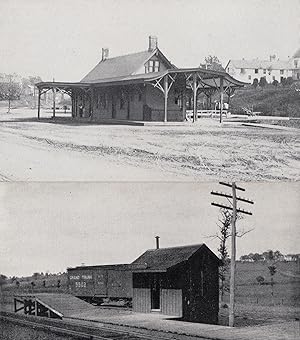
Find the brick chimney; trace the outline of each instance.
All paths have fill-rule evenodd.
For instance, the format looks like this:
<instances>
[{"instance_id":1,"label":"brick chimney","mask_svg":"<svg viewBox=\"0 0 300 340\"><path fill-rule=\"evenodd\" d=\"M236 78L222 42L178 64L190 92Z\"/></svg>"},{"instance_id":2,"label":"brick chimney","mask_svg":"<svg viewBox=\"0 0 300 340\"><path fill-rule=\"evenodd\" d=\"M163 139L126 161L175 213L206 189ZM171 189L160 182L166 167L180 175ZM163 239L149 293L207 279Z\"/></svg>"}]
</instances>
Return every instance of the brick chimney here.
<instances>
[{"instance_id":1,"label":"brick chimney","mask_svg":"<svg viewBox=\"0 0 300 340\"><path fill-rule=\"evenodd\" d=\"M102 48L102 61L106 61L104 60L108 59L109 55L109 49L107 48Z\"/></svg>"},{"instance_id":2,"label":"brick chimney","mask_svg":"<svg viewBox=\"0 0 300 340\"><path fill-rule=\"evenodd\" d=\"M159 241L160 237L159 236L155 236L156 240L156 249L159 249Z\"/></svg>"},{"instance_id":3,"label":"brick chimney","mask_svg":"<svg viewBox=\"0 0 300 340\"><path fill-rule=\"evenodd\" d=\"M156 36L149 36L149 44L148 51L150 52L155 50L158 46L158 40Z\"/></svg>"}]
</instances>

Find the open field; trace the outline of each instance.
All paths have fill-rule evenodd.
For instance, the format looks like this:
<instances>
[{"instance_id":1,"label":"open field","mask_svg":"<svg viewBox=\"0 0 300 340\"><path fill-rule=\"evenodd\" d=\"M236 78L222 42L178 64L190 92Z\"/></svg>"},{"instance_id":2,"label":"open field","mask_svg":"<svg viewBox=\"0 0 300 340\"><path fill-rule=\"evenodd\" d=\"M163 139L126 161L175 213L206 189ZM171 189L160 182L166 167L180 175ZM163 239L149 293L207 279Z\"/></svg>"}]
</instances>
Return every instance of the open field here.
<instances>
[{"instance_id":1,"label":"open field","mask_svg":"<svg viewBox=\"0 0 300 340\"><path fill-rule=\"evenodd\" d=\"M300 154L299 131L295 129L277 130L248 127L233 123L219 125L216 120L201 119L194 125L189 123L176 126L169 125L151 126L138 126L82 124L66 120L57 120L55 124L48 120L35 121L35 111L26 109L15 109L12 114L6 114L4 109L0 113L0 179L5 180L35 180L40 181L82 180L87 181L104 180L174 180L187 181L194 180L201 181L225 179L229 180L252 181L299 180ZM43 112L42 117L48 115Z\"/></svg>"}]
</instances>

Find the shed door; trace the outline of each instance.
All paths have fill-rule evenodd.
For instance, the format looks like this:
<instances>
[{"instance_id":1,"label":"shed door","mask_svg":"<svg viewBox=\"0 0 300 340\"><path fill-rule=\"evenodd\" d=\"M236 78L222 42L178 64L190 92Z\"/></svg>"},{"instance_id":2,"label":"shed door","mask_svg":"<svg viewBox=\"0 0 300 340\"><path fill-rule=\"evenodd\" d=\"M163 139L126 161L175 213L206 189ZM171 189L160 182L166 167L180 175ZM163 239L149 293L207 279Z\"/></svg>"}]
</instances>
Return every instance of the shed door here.
<instances>
[{"instance_id":1,"label":"shed door","mask_svg":"<svg viewBox=\"0 0 300 340\"><path fill-rule=\"evenodd\" d=\"M138 312L144 313L148 313L152 310L150 310L151 298L150 289L140 288L134 288L133 291L133 311Z\"/></svg>"},{"instance_id":2,"label":"shed door","mask_svg":"<svg viewBox=\"0 0 300 340\"><path fill-rule=\"evenodd\" d=\"M162 314L173 316L183 317L182 316L182 290L180 289L162 289L161 292L161 308Z\"/></svg>"}]
</instances>

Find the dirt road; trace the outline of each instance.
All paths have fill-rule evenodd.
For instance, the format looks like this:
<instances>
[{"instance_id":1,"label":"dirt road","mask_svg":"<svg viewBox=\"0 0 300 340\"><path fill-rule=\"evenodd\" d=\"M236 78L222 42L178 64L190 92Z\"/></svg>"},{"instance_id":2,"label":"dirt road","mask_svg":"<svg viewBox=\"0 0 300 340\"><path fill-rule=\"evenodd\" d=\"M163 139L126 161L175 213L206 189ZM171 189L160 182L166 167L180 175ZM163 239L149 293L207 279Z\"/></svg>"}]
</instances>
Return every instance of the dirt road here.
<instances>
[{"instance_id":1,"label":"dirt road","mask_svg":"<svg viewBox=\"0 0 300 340\"><path fill-rule=\"evenodd\" d=\"M121 180L160 181L164 180L183 181L197 180L202 181L224 179L228 180L251 181L300 180L300 148L298 131L262 129L258 127L250 127L234 125L221 125L209 119L202 119L196 125L178 126L127 126L84 124L69 122L54 123L32 120L29 116L34 117L34 111L16 110L12 115L0 114L0 180L41 181L98 181Z\"/></svg>"}]
</instances>

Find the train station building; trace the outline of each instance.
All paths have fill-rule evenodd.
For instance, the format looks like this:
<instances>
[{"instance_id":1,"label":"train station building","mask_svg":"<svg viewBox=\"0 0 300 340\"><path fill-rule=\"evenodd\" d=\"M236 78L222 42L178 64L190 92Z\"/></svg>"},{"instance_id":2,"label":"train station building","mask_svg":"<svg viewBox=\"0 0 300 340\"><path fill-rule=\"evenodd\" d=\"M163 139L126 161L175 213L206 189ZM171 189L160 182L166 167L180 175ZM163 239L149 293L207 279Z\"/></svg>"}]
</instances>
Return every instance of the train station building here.
<instances>
[{"instance_id":1,"label":"train station building","mask_svg":"<svg viewBox=\"0 0 300 340\"><path fill-rule=\"evenodd\" d=\"M185 121L187 106L193 110L193 121L197 120L197 98L200 93L204 93L207 98L207 102L210 103L211 96L217 92L220 98L220 117L222 117L224 94L231 96L236 89L244 86L244 83L235 79L225 72L201 68L179 68L172 64L159 48L157 38L150 35L148 49L144 51L111 58L108 49L102 49L102 60L79 82L41 82L37 84L39 93L38 100L38 118L40 118L41 96L49 91L53 91L53 117L56 109L55 96L57 92L69 94L72 101L72 117L79 120L88 120L99 121L109 119L135 121Z\"/></svg>"}]
</instances>

